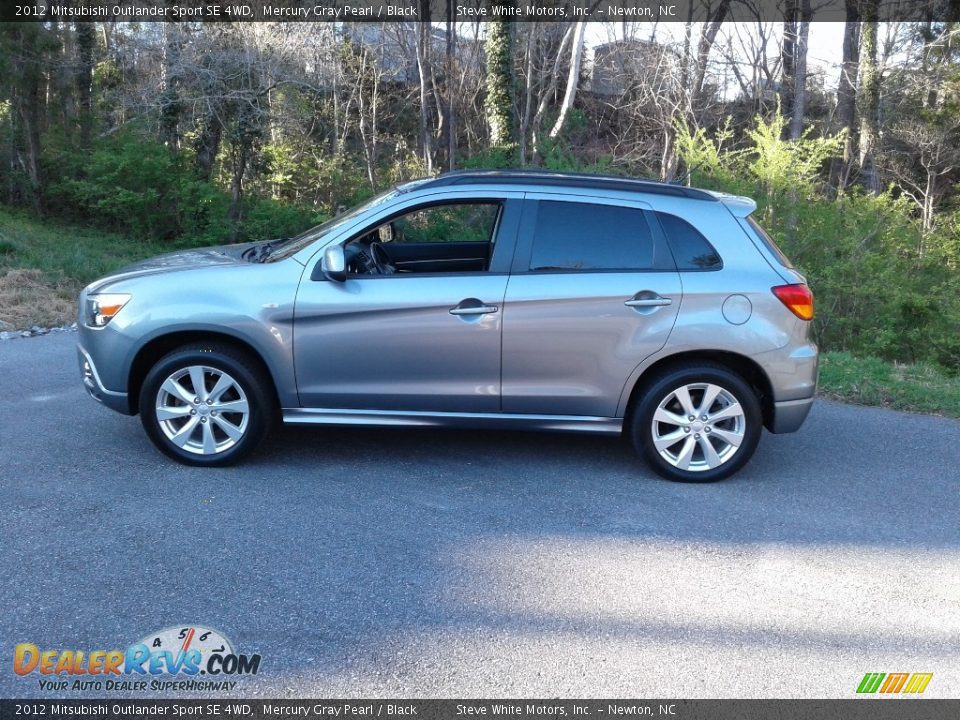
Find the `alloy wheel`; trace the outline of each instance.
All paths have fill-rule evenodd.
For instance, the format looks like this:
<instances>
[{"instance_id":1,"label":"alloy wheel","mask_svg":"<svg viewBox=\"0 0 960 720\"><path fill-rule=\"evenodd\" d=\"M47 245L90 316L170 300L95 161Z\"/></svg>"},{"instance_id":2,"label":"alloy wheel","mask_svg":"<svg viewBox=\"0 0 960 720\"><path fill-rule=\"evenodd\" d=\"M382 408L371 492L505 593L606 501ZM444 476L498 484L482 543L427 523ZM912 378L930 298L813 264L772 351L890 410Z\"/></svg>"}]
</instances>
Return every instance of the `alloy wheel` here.
<instances>
[{"instance_id":1,"label":"alloy wheel","mask_svg":"<svg viewBox=\"0 0 960 720\"><path fill-rule=\"evenodd\" d=\"M732 393L719 385L708 383L692 383L683 385L673 390L660 402L653 416L650 428L655 449L664 460L677 469L693 472L705 472L728 462L738 451L743 443L746 431L746 422L744 408Z\"/></svg>"},{"instance_id":2,"label":"alloy wheel","mask_svg":"<svg viewBox=\"0 0 960 720\"><path fill-rule=\"evenodd\" d=\"M250 405L244 389L231 375L220 369L204 365L191 365L175 371L164 380L157 394L155 406L156 419L162 432L171 443L189 453L208 456L222 453L233 447L245 436L250 420Z\"/></svg>"}]
</instances>

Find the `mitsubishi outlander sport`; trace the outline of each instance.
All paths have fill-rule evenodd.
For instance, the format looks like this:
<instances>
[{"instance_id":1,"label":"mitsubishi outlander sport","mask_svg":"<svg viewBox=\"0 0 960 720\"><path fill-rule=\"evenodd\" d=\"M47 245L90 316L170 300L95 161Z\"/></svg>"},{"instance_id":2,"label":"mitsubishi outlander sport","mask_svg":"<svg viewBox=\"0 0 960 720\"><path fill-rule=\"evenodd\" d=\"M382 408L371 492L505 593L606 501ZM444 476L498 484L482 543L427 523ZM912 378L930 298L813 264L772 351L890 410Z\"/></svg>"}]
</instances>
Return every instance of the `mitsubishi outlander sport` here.
<instances>
[{"instance_id":1,"label":"mitsubishi outlander sport","mask_svg":"<svg viewBox=\"0 0 960 720\"><path fill-rule=\"evenodd\" d=\"M94 398L122 414L140 414L146 433L162 452L191 465L228 465L254 449L277 418L289 424L501 428L624 434L656 473L677 481L714 481L736 473L753 455L763 427L776 434L798 430L813 405L818 351L810 336L814 300L807 284L752 217L753 200L674 185L622 178L523 171L455 172L402 185L297 237L173 253L135 264L89 285L79 297L79 359L84 385Z\"/></svg>"}]
</instances>

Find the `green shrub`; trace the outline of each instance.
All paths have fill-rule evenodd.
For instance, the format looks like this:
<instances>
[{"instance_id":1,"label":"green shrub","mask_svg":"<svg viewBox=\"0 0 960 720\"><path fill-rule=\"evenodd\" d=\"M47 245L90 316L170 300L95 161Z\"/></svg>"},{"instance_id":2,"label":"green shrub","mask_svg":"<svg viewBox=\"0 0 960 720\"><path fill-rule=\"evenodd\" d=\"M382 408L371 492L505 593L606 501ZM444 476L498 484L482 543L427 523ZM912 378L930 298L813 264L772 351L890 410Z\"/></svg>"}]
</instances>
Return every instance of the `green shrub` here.
<instances>
[{"instance_id":1,"label":"green shrub","mask_svg":"<svg viewBox=\"0 0 960 720\"><path fill-rule=\"evenodd\" d=\"M325 220L326 216L313 210L288 205L266 198L251 198L246 204L245 211L240 223L238 240L246 240L269 239L295 236Z\"/></svg>"},{"instance_id":2,"label":"green shrub","mask_svg":"<svg viewBox=\"0 0 960 720\"><path fill-rule=\"evenodd\" d=\"M214 226L223 222L226 215L225 196L213 186L195 177L182 156L174 156L162 144L146 141L130 135L100 141L89 155L58 149L53 154L59 167L56 175L60 178L50 184L47 199L51 209L58 214L151 239L170 239L185 235L203 235Z\"/></svg>"},{"instance_id":3,"label":"green shrub","mask_svg":"<svg viewBox=\"0 0 960 720\"><path fill-rule=\"evenodd\" d=\"M924 234L907 201L887 194L873 195L856 192L828 200L818 185L819 170L834 149L836 139L788 141L780 140L781 121L776 118L768 124L758 120L754 129L746 133L750 144L736 149L725 146L730 134L724 131L712 139L703 131L678 130L678 150L687 167L695 167L694 184L753 197L758 200L758 216L774 239L808 279L816 298L815 336L823 349L904 362L934 361L953 371L960 369L960 277L954 229L948 225L936 235Z\"/></svg>"}]
</instances>

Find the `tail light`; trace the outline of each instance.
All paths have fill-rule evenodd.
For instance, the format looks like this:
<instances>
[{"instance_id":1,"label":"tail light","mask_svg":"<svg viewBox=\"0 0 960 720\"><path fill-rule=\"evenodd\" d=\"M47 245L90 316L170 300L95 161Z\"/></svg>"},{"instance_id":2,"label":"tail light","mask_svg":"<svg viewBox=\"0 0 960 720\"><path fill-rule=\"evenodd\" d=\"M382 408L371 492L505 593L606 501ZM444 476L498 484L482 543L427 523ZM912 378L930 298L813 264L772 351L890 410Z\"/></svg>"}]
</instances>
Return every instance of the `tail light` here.
<instances>
[{"instance_id":1,"label":"tail light","mask_svg":"<svg viewBox=\"0 0 960 720\"><path fill-rule=\"evenodd\" d=\"M814 300L812 292L806 284L790 284L772 287L771 291L789 310L799 318L806 321L812 320L814 316Z\"/></svg>"}]
</instances>

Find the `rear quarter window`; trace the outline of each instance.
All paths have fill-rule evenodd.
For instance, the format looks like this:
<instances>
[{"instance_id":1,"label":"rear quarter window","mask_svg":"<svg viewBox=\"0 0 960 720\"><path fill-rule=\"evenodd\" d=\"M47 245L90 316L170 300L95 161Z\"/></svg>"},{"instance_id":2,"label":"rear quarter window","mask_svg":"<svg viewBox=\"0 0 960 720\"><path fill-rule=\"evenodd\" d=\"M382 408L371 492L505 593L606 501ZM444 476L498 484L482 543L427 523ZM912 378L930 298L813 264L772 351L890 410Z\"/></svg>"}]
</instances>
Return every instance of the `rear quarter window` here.
<instances>
[{"instance_id":1,"label":"rear quarter window","mask_svg":"<svg viewBox=\"0 0 960 720\"><path fill-rule=\"evenodd\" d=\"M745 220L746 224L752 229L755 235L768 250L780 263L784 267L790 269L794 269L794 265L778 246L773 239L756 221L752 216L748 216Z\"/></svg>"},{"instance_id":2,"label":"rear quarter window","mask_svg":"<svg viewBox=\"0 0 960 720\"><path fill-rule=\"evenodd\" d=\"M668 242L678 270L720 270L723 266L722 259L712 245L698 230L685 220L675 215L657 211L657 216Z\"/></svg>"}]
</instances>

